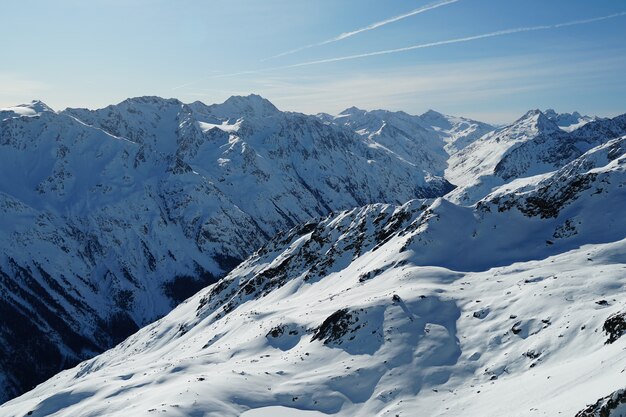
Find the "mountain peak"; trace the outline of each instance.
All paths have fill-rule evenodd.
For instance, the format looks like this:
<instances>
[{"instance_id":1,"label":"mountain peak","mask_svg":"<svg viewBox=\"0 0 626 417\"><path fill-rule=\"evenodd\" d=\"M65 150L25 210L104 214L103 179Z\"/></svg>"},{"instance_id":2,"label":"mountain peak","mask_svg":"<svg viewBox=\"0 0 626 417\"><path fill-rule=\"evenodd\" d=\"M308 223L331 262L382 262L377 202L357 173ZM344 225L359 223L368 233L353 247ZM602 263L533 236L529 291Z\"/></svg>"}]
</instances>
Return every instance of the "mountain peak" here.
<instances>
[{"instance_id":1,"label":"mountain peak","mask_svg":"<svg viewBox=\"0 0 626 417\"><path fill-rule=\"evenodd\" d=\"M136 97L132 97L125 100L119 104L126 104L155 105L174 104L174 105L183 104L178 99L172 98L167 99L162 97L156 96L138 96Z\"/></svg>"},{"instance_id":2,"label":"mountain peak","mask_svg":"<svg viewBox=\"0 0 626 417\"><path fill-rule=\"evenodd\" d=\"M524 114L521 119L525 119L537 116L546 116L541 110L537 109L531 109Z\"/></svg>"},{"instance_id":3,"label":"mountain peak","mask_svg":"<svg viewBox=\"0 0 626 417\"><path fill-rule=\"evenodd\" d=\"M548 109L546 109L543 113L549 118L554 118L558 117L558 114L554 109L550 108Z\"/></svg>"},{"instance_id":4,"label":"mountain peak","mask_svg":"<svg viewBox=\"0 0 626 417\"><path fill-rule=\"evenodd\" d=\"M577 111L575 111L571 113L558 113L553 109L547 109L543 112L548 118L553 119L559 118L562 117L570 117L579 118L584 117Z\"/></svg>"},{"instance_id":5,"label":"mountain peak","mask_svg":"<svg viewBox=\"0 0 626 417\"><path fill-rule=\"evenodd\" d=\"M9 111L13 112L21 116L32 116L46 112L50 112L54 113L54 110L40 100L34 100L27 104L22 104L12 107L1 109L0 110Z\"/></svg>"},{"instance_id":6,"label":"mountain peak","mask_svg":"<svg viewBox=\"0 0 626 417\"><path fill-rule=\"evenodd\" d=\"M547 130L555 130L559 127L547 116L541 110L537 109L530 110L513 124L529 124L533 125L536 129L540 131Z\"/></svg>"},{"instance_id":7,"label":"mountain peak","mask_svg":"<svg viewBox=\"0 0 626 417\"><path fill-rule=\"evenodd\" d=\"M361 109L355 106L351 106L338 114L340 116L359 115L361 115L367 113L367 111L363 109Z\"/></svg>"},{"instance_id":8,"label":"mountain peak","mask_svg":"<svg viewBox=\"0 0 626 417\"><path fill-rule=\"evenodd\" d=\"M257 94L250 94L246 96L232 96L223 103L218 105L213 105L217 108L220 108L221 110L229 113L234 112L258 116L269 116L279 112L279 110L268 100Z\"/></svg>"},{"instance_id":9,"label":"mountain peak","mask_svg":"<svg viewBox=\"0 0 626 417\"><path fill-rule=\"evenodd\" d=\"M597 117L594 116L582 115L579 112L575 111L571 113L557 113L554 109L549 109L544 112L547 117L563 130L569 132L578 128L592 121L597 120Z\"/></svg>"},{"instance_id":10,"label":"mountain peak","mask_svg":"<svg viewBox=\"0 0 626 417\"><path fill-rule=\"evenodd\" d=\"M446 117L443 114L432 109L429 109L421 115L420 116L421 118L432 119L437 119Z\"/></svg>"},{"instance_id":11,"label":"mountain peak","mask_svg":"<svg viewBox=\"0 0 626 417\"><path fill-rule=\"evenodd\" d=\"M43 102L44 101L38 100L34 100L26 107L29 107L39 113L44 112L54 112L54 110Z\"/></svg>"}]
</instances>

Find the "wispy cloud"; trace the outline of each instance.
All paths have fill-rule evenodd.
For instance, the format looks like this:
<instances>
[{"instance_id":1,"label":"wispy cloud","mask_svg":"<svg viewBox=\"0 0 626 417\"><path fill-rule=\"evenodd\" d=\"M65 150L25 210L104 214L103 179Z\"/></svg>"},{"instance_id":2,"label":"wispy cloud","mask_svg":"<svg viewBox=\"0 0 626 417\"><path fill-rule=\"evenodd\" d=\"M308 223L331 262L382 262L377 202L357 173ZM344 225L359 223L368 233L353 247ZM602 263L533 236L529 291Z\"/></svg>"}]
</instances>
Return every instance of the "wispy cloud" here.
<instances>
[{"instance_id":1,"label":"wispy cloud","mask_svg":"<svg viewBox=\"0 0 626 417\"><path fill-rule=\"evenodd\" d=\"M420 49L429 48L451 44L466 42L483 39L524 32L536 31L554 29L571 26L581 25L610 19L622 16L626 16L626 12L622 12L599 17L573 21L555 24L516 28L492 32L471 36L420 44L399 48L371 52L332 58L304 62L281 67L279 68L292 68L357 59L382 55L400 53Z\"/></svg>"},{"instance_id":2,"label":"wispy cloud","mask_svg":"<svg viewBox=\"0 0 626 417\"><path fill-rule=\"evenodd\" d=\"M496 37L525 32L540 31L587 24L602 21L619 17L626 16L626 12L620 12L614 14L591 18L548 25L544 25L514 28L470 36L414 45L406 47L370 52L359 54L302 62L294 64L264 68L255 70L250 70L219 74L198 79L172 88L174 90L179 90L210 79L238 77L238 76L251 75L275 71L343 61L359 59L376 56L406 52L419 49L423 49Z\"/></svg>"},{"instance_id":3,"label":"wispy cloud","mask_svg":"<svg viewBox=\"0 0 626 417\"><path fill-rule=\"evenodd\" d=\"M396 16L388 19L373 23L367 26L348 32L341 33L337 36L327 40L293 49L270 57L262 60L262 62L296 53L308 49L338 42L364 32L370 31L378 28L404 19L415 15L460 1L461 0L442 0L444 1L435 2L413 10L407 13Z\"/></svg>"}]
</instances>

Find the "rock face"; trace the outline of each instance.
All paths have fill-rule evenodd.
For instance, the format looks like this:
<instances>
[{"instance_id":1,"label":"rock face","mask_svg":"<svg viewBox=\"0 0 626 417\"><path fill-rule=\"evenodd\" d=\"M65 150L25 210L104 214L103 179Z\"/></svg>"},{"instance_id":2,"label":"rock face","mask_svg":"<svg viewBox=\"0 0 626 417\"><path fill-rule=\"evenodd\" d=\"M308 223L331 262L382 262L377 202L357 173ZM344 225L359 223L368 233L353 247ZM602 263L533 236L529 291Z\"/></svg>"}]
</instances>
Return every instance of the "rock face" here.
<instances>
[{"instance_id":1,"label":"rock face","mask_svg":"<svg viewBox=\"0 0 626 417\"><path fill-rule=\"evenodd\" d=\"M576 417L622 417L626 416L626 390L620 389L609 395L600 399L595 403L582 410L576 414Z\"/></svg>"},{"instance_id":2,"label":"rock face","mask_svg":"<svg viewBox=\"0 0 626 417\"><path fill-rule=\"evenodd\" d=\"M623 387L625 337L607 344L603 329L612 334L622 333L621 322L613 319L622 314L626 296L620 289L626 284L626 224L623 220L623 203L626 199L625 136L596 146L561 167L537 178L503 185L470 206L458 205L444 198L415 199L400 205L374 204L335 213L277 234L217 283L207 286L160 320L138 331L113 349L61 373L26 394L0 406L0 415L71 416L79 414L117 416L157 413L239 416L249 409L271 405L343 416L362 415L484 415L573 415L598 398ZM623 391L618 391L578 415L622 416Z\"/></svg>"},{"instance_id":3,"label":"rock face","mask_svg":"<svg viewBox=\"0 0 626 417\"><path fill-rule=\"evenodd\" d=\"M41 101L0 111L0 341L4 347L0 363L0 402L25 391L51 375L116 344L142 326L166 314L174 306L225 274L278 232L328 213L372 203L403 203L411 199L441 196L452 188L443 176L443 156L428 153L442 142L439 137L404 137L404 143L383 145L336 124L326 124L314 116L282 112L265 99L255 96L233 97L221 104L208 106L201 103L184 104L177 100L140 96L100 110L70 109L56 113ZM419 149L427 141L433 142L409 161L399 155L406 149Z\"/></svg>"},{"instance_id":4,"label":"rock face","mask_svg":"<svg viewBox=\"0 0 626 417\"><path fill-rule=\"evenodd\" d=\"M616 342L626 331L626 313L620 313L612 316L608 318L605 322L603 326L603 330L609 337L606 342L608 344Z\"/></svg>"}]
</instances>

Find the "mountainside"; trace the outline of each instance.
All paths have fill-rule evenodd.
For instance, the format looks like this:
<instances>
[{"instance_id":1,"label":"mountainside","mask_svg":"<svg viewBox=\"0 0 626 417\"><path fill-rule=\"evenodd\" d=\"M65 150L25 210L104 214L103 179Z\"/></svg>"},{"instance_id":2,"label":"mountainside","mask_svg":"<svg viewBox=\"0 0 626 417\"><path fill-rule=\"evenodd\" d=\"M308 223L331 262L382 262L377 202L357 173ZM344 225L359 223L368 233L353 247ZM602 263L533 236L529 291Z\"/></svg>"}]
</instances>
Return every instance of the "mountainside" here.
<instances>
[{"instance_id":1,"label":"mountainside","mask_svg":"<svg viewBox=\"0 0 626 417\"><path fill-rule=\"evenodd\" d=\"M442 198L412 200L400 206L377 204L333 214L317 222L307 222L275 237L217 283L199 292L159 321L144 328L113 349L60 374L30 392L1 406L0 415L63 416L189 415L258 417L282 414L293 416L411 416L415 415L546 416L565 415L618 417L623 414L626 316L626 224L623 217L623 203L626 199L626 136L605 140L549 173L515 180L496 189L469 207ZM517 141L532 131L555 134L536 117L526 131L511 129Z\"/></svg>"},{"instance_id":2,"label":"mountainside","mask_svg":"<svg viewBox=\"0 0 626 417\"><path fill-rule=\"evenodd\" d=\"M552 120L539 110L532 110L512 124L487 134L450 157L445 175L448 180L458 187L446 197L455 202L468 205L474 204L493 189L520 178L525 178L547 173L559 168L578 157L591 148L611 139L626 135L626 114L612 119L602 119L591 122L569 133L564 131Z\"/></svg>"},{"instance_id":3,"label":"mountainside","mask_svg":"<svg viewBox=\"0 0 626 417\"><path fill-rule=\"evenodd\" d=\"M362 136L374 139L377 142L395 151L401 146L403 151L400 155L409 160L416 158L419 162L431 155L436 158L432 161L434 169L444 171L449 155L462 149L482 136L494 130L493 126L466 118L444 115L435 111L430 110L419 116L411 115L401 111L395 112L380 110L367 111L352 107L335 116L324 114L318 115L324 122L347 126Z\"/></svg>"},{"instance_id":4,"label":"mountainside","mask_svg":"<svg viewBox=\"0 0 626 417\"><path fill-rule=\"evenodd\" d=\"M420 118L424 126L431 129L443 138L446 143L446 151L450 154L460 151L481 137L495 129L495 127L485 123L461 117L445 115L432 110L429 110L421 115Z\"/></svg>"},{"instance_id":5,"label":"mountainside","mask_svg":"<svg viewBox=\"0 0 626 417\"><path fill-rule=\"evenodd\" d=\"M57 113L41 102L0 110L0 309L0 343L5 346L0 362L0 402L25 391L62 369L110 347L142 326L169 312L172 307L229 271L276 233L328 213L372 203L402 203L411 199L441 196L453 188L442 176L443 162L433 166L429 152L408 161L399 155L403 147L383 146L373 138L365 138L342 126L325 124L314 116L282 112L265 99L255 96L233 97L221 104L208 106L198 102L187 105L177 100L140 96L100 110L70 109Z\"/></svg>"},{"instance_id":6,"label":"mountainside","mask_svg":"<svg viewBox=\"0 0 626 417\"><path fill-rule=\"evenodd\" d=\"M399 143L385 148L374 138L365 140L350 130L322 123L315 117L297 113L281 112L268 101L258 96L252 95L247 97L232 97L223 104L207 106L197 101L187 106L175 100L163 108L154 106L153 99L161 106L159 99L149 98L132 99L117 106L95 111L69 109L65 111L115 135L126 137L138 143L156 144L157 149L174 154L200 173L214 179L216 187L233 199L240 208L252 214L266 233L273 233L329 211L376 202L403 202L413 197L432 197L444 194L452 188L442 177L444 167L430 164L431 154L425 151L407 161L398 155ZM415 136L408 139L423 145Z\"/></svg>"}]
</instances>

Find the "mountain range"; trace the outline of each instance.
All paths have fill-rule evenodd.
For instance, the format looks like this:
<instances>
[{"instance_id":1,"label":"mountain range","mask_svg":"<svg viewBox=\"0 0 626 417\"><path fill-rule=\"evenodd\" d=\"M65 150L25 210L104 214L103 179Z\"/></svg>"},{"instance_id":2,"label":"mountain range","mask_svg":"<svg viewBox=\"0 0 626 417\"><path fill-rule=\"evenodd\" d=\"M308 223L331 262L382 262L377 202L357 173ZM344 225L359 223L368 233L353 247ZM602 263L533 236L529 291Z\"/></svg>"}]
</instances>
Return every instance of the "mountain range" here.
<instances>
[{"instance_id":1,"label":"mountain range","mask_svg":"<svg viewBox=\"0 0 626 417\"><path fill-rule=\"evenodd\" d=\"M281 112L266 99L253 95L211 105L150 97L135 98L99 110L69 109L57 113L41 102L0 110L0 194L2 249L0 264L0 341L5 348L0 363L1 398L8 401L51 376L120 343L113 349L62 373L0 408L0 415L149 415L164 411L169 415L247 415L249 409L303 409L323 415L555 415L560 412L619 416L623 396L624 299L619 289L626 281L626 225L622 209L626 196L626 115L610 119L532 110L510 125L501 127L430 111L416 117L402 112L350 108L335 116Z\"/></svg>"},{"instance_id":2,"label":"mountain range","mask_svg":"<svg viewBox=\"0 0 626 417\"><path fill-rule=\"evenodd\" d=\"M377 202L402 203L410 199L441 196L453 188L443 177L445 155L438 136L424 129L395 146L383 143L390 138L365 138L346 127L303 114L282 112L265 99L255 95L231 98L221 105L184 104L177 100L141 96L100 110L68 109L58 113L39 101L0 112L0 205L2 212L2 257L0 265L2 304L0 339L7 348L0 359L1 399L8 399L66 367L110 347L140 328L169 312L173 306L225 274L276 233L330 212ZM427 142L430 148L408 159L403 157Z\"/></svg>"}]
</instances>

